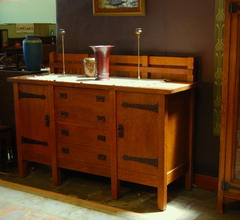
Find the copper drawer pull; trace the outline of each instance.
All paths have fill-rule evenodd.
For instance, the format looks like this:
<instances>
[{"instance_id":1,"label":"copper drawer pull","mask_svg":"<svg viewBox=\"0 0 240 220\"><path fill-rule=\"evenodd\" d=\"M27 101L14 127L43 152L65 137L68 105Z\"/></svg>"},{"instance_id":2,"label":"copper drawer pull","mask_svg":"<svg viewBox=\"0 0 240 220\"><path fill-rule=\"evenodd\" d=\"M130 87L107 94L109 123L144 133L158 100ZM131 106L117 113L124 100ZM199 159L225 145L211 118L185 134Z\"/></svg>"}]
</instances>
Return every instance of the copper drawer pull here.
<instances>
[{"instance_id":1,"label":"copper drawer pull","mask_svg":"<svg viewBox=\"0 0 240 220\"><path fill-rule=\"evenodd\" d=\"M103 96L96 96L96 102L105 102L105 97Z\"/></svg>"},{"instance_id":2,"label":"copper drawer pull","mask_svg":"<svg viewBox=\"0 0 240 220\"><path fill-rule=\"evenodd\" d=\"M63 117L68 117L68 112L62 111L61 110L60 115Z\"/></svg>"},{"instance_id":3,"label":"copper drawer pull","mask_svg":"<svg viewBox=\"0 0 240 220\"><path fill-rule=\"evenodd\" d=\"M100 141L106 141L106 136L101 135L97 135L97 140Z\"/></svg>"},{"instance_id":4,"label":"copper drawer pull","mask_svg":"<svg viewBox=\"0 0 240 220\"><path fill-rule=\"evenodd\" d=\"M63 93L59 92L59 98L61 98L66 99L67 97L67 93Z\"/></svg>"},{"instance_id":5,"label":"copper drawer pull","mask_svg":"<svg viewBox=\"0 0 240 220\"><path fill-rule=\"evenodd\" d=\"M62 148L62 153L69 154L70 150L67 148Z\"/></svg>"},{"instance_id":6,"label":"copper drawer pull","mask_svg":"<svg viewBox=\"0 0 240 220\"><path fill-rule=\"evenodd\" d=\"M97 115L97 121L101 122L105 122L105 116L103 116Z\"/></svg>"},{"instance_id":7,"label":"copper drawer pull","mask_svg":"<svg viewBox=\"0 0 240 220\"><path fill-rule=\"evenodd\" d=\"M69 136L69 131L67 130L62 129L61 132L62 135L65 136Z\"/></svg>"},{"instance_id":8,"label":"copper drawer pull","mask_svg":"<svg viewBox=\"0 0 240 220\"><path fill-rule=\"evenodd\" d=\"M98 159L101 160L105 160L106 162L106 155L100 154L98 154Z\"/></svg>"}]
</instances>

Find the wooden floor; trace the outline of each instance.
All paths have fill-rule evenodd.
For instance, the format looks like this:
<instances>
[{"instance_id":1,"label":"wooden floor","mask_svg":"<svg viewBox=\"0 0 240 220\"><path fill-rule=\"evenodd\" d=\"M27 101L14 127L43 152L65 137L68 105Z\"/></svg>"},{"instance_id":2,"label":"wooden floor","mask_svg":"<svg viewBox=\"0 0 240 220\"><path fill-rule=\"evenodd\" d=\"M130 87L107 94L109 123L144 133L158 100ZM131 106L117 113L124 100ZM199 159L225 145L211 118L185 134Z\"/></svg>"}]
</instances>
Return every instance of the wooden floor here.
<instances>
[{"instance_id":1,"label":"wooden floor","mask_svg":"<svg viewBox=\"0 0 240 220\"><path fill-rule=\"evenodd\" d=\"M240 206L239 202L232 204L225 208L225 214L220 214L216 213L217 201L217 193L211 191L195 188L191 191L186 191L184 188L184 184L180 181L169 185L168 190L168 203L167 208L164 212L157 210L157 193L156 188L150 187L124 182L122 182L121 193L122 197L118 200L111 199L110 186L110 179L102 177L64 170L62 171L63 175L63 183L59 186L53 186L51 181L51 171L49 167L37 164L31 164L32 169L29 170L29 175L25 178L18 177L16 171L9 175L0 172L0 179L29 186L54 192L110 206L140 213L144 219L150 219L187 220L199 219L200 220L212 220L216 219L221 220L231 220L240 219Z\"/></svg>"}]
</instances>

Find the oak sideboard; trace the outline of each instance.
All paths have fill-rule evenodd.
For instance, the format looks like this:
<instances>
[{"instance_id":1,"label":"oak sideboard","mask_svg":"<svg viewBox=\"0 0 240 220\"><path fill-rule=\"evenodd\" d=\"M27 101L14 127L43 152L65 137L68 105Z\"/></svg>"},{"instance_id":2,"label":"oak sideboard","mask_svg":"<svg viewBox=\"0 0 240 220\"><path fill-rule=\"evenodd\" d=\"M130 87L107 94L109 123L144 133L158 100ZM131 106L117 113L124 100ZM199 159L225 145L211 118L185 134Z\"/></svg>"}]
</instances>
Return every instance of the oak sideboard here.
<instances>
[{"instance_id":1,"label":"oak sideboard","mask_svg":"<svg viewBox=\"0 0 240 220\"><path fill-rule=\"evenodd\" d=\"M193 186L192 179L192 158L194 101L194 89L196 84L192 82L168 82L158 79L138 79L114 77L107 81L97 81L92 78L88 78L81 75L42 74L7 78L13 83L14 93L19 175L24 178L27 174L27 167L28 161L50 165L52 169L53 184L57 185L61 184L61 168L94 174L111 178L111 184L112 198L118 199L120 195L120 181L128 181L158 188L158 209L165 210L167 202L167 185L185 174L185 187L190 190Z\"/></svg>"}]
</instances>

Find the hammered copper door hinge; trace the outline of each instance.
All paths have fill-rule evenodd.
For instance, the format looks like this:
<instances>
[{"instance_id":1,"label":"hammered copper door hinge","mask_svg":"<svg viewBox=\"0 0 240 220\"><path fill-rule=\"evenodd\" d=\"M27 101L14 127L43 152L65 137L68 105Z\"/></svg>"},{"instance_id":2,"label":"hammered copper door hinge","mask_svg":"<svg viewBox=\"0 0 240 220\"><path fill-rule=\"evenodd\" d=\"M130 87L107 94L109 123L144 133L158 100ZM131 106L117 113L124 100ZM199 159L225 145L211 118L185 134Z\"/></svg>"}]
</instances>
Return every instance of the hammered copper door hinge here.
<instances>
[{"instance_id":1,"label":"hammered copper door hinge","mask_svg":"<svg viewBox=\"0 0 240 220\"><path fill-rule=\"evenodd\" d=\"M158 103L154 104L136 104L123 102L122 104L121 104L123 108L134 108L143 110L152 111L156 113L158 113Z\"/></svg>"},{"instance_id":2,"label":"hammered copper door hinge","mask_svg":"<svg viewBox=\"0 0 240 220\"><path fill-rule=\"evenodd\" d=\"M230 14L235 13L239 10L240 10L240 6L236 5L238 4L233 2L229 4L229 13L232 13Z\"/></svg>"},{"instance_id":3,"label":"hammered copper door hinge","mask_svg":"<svg viewBox=\"0 0 240 220\"><path fill-rule=\"evenodd\" d=\"M31 93L27 93L25 92L19 91L19 99L24 98L33 98L46 99L46 96L44 95L40 95Z\"/></svg>"},{"instance_id":4,"label":"hammered copper door hinge","mask_svg":"<svg viewBox=\"0 0 240 220\"><path fill-rule=\"evenodd\" d=\"M158 158L153 159L149 158L145 158L133 157L127 155L123 155L122 157L124 160L128 160L141 163L153 166L157 168L158 168Z\"/></svg>"},{"instance_id":5,"label":"hammered copper door hinge","mask_svg":"<svg viewBox=\"0 0 240 220\"><path fill-rule=\"evenodd\" d=\"M48 143L43 141L34 140L34 139L27 138L23 136L21 136L22 142L22 144L26 144L24 143L30 144L34 144L39 145L48 146Z\"/></svg>"},{"instance_id":6,"label":"hammered copper door hinge","mask_svg":"<svg viewBox=\"0 0 240 220\"><path fill-rule=\"evenodd\" d=\"M230 183L226 182L222 182L222 190L225 191L230 190L231 189L240 191L240 187L232 186Z\"/></svg>"}]
</instances>

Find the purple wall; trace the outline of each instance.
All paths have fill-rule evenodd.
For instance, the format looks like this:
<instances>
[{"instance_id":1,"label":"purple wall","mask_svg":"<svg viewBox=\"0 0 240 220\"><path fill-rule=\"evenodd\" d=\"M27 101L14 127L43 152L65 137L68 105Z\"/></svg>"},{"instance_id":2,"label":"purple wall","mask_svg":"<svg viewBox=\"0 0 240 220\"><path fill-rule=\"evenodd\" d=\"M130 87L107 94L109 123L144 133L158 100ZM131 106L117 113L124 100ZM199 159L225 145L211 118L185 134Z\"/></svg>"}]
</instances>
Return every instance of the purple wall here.
<instances>
[{"instance_id":1,"label":"purple wall","mask_svg":"<svg viewBox=\"0 0 240 220\"><path fill-rule=\"evenodd\" d=\"M195 152L195 173L212 176L218 176L219 137L213 136L213 99L214 53L214 29L215 1L209 0L196 0L192 1L186 0L146 0L146 16L141 16L137 17L133 16L115 17L111 16L105 17L94 17L92 10L92 0L57 0L57 29L63 28L66 32L65 37L65 53L93 53L88 45L105 44L111 44L115 45L110 54L137 55L137 39L134 28L141 27L143 31L141 35L141 54L152 55L175 56L194 56L196 59L196 72L199 85L197 89L196 111L195 144L194 148ZM61 36L57 35L57 50L61 53Z\"/></svg>"}]
</instances>

